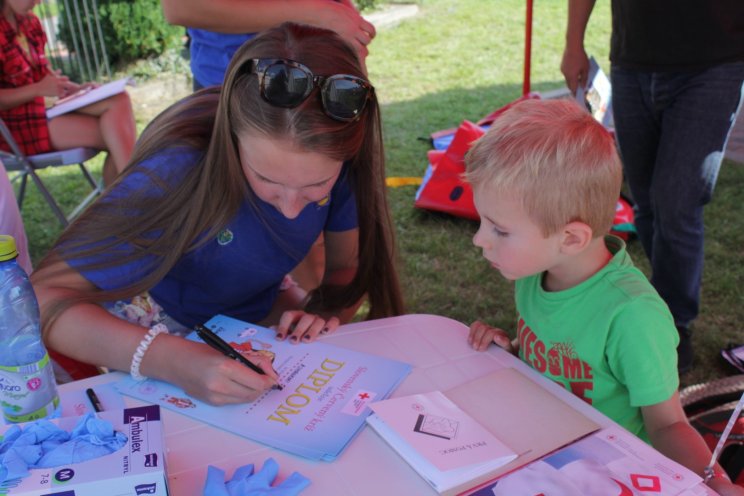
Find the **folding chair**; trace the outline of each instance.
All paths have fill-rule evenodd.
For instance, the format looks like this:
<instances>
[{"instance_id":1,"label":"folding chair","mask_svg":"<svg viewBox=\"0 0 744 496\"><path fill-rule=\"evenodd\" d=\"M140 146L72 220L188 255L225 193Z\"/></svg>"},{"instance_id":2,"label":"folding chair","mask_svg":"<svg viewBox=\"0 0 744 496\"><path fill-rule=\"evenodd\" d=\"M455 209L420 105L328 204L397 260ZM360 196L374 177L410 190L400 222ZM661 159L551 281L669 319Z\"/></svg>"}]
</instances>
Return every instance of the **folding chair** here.
<instances>
[{"instance_id":1,"label":"folding chair","mask_svg":"<svg viewBox=\"0 0 744 496\"><path fill-rule=\"evenodd\" d=\"M0 133L5 141L9 144L12 152L0 151L0 158L7 171L18 173L11 181L20 181L17 203L22 209L28 177L31 178L50 207L63 226L67 226L72 219L76 216L102 192L103 188L102 183L94 178L84 163L98 154L100 150L82 147L27 156L22 152L4 122L0 118ZM78 204L70 214L66 216L39 176L36 171L44 168L71 165L78 164L83 175L92 188L91 193Z\"/></svg>"}]
</instances>

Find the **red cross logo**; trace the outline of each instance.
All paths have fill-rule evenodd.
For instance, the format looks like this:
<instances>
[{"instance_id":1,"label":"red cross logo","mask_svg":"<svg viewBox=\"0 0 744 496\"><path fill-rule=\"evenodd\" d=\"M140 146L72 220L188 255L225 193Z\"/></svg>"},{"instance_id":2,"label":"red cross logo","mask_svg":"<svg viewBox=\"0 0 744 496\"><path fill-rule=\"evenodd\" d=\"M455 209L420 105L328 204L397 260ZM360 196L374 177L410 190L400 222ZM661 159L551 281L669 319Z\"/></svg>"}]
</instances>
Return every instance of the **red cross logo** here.
<instances>
[{"instance_id":1,"label":"red cross logo","mask_svg":"<svg viewBox=\"0 0 744 496\"><path fill-rule=\"evenodd\" d=\"M637 474L631 474L630 476L633 486L637 489L641 491L648 492L661 492L661 485L660 480L657 476L653 476Z\"/></svg>"}]
</instances>

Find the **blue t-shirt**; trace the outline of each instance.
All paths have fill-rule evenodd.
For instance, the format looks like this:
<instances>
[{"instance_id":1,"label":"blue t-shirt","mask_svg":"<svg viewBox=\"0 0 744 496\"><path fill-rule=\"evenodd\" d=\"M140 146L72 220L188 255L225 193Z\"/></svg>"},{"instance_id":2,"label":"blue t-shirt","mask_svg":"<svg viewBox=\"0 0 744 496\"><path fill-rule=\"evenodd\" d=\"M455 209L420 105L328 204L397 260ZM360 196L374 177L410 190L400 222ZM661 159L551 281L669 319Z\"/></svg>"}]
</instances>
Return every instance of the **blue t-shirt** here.
<instances>
[{"instance_id":1,"label":"blue t-shirt","mask_svg":"<svg viewBox=\"0 0 744 496\"><path fill-rule=\"evenodd\" d=\"M203 87L222 84L227 68L232 57L239 47L246 41L254 37L256 33L236 34L226 34L198 29L188 28L187 31L190 37L190 63L193 76L196 82Z\"/></svg>"},{"instance_id":2,"label":"blue t-shirt","mask_svg":"<svg viewBox=\"0 0 744 496\"><path fill-rule=\"evenodd\" d=\"M220 313L251 322L257 322L266 316L272 307L284 276L300 263L322 231L346 231L358 227L355 199L348 178L348 172L345 167L332 189L329 201L308 204L295 219L287 219L276 208L254 196L244 201L236 215L221 232L194 251L187 252L162 280L148 291L167 314L182 324L190 327ZM87 279L98 287L107 290L124 287L142 278L157 261L154 255L143 259L106 268L90 270L83 266L95 260L89 259L68 261ZM174 184L199 162L200 154L192 149L180 148L162 151L138 165L168 184ZM145 172L133 171L101 201L107 201L149 188L155 195L163 195L163 189ZM112 254L99 255L95 262L118 259L132 249L121 243ZM144 236L157 236L155 232Z\"/></svg>"}]
</instances>

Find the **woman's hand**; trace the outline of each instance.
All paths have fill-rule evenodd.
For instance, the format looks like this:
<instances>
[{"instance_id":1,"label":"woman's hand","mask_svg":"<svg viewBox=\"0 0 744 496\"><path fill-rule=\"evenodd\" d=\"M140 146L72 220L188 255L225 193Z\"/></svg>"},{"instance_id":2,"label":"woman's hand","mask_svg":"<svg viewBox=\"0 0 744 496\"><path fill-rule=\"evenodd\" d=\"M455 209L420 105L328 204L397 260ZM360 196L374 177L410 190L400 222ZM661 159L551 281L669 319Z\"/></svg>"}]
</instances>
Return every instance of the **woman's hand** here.
<instances>
[{"instance_id":1,"label":"woman's hand","mask_svg":"<svg viewBox=\"0 0 744 496\"><path fill-rule=\"evenodd\" d=\"M278 377L271 364L271 360L267 357L258 355L246 357L265 371L266 375L259 374L237 361L226 357L206 344L196 342L175 336L161 336L153 342L151 349L144 356L143 369L145 376L154 367L158 367L161 373L154 374L181 387L188 395L214 405L236 404L254 401L267 390L278 384ZM176 358L170 360L165 364L157 358L165 354ZM156 359L162 363L153 363Z\"/></svg>"},{"instance_id":2,"label":"woman's hand","mask_svg":"<svg viewBox=\"0 0 744 496\"><path fill-rule=\"evenodd\" d=\"M58 70L49 71L40 81L36 83L39 95L41 96L56 97L63 98L72 94L81 89L81 85L73 82L66 76L65 76Z\"/></svg>"},{"instance_id":3,"label":"woman's hand","mask_svg":"<svg viewBox=\"0 0 744 496\"><path fill-rule=\"evenodd\" d=\"M327 320L319 315L307 313L301 310L290 310L283 313L276 328L276 336L277 340L283 340L287 337L292 343L307 342L311 342L315 340L318 335L330 333L336 330L340 324L338 317L331 317Z\"/></svg>"},{"instance_id":4,"label":"woman's hand","mask_svg":"<svg viewBox=\"0 0 744 496\"><path fill-rule=\"evenodd\" d=\"M491 327L481 321L476 321L471 324L468 338L468 342L472 348L478 351L485 351L492 342L514 355L516 352L507 333L502 329Z\"/></svg>"}]
</instances>

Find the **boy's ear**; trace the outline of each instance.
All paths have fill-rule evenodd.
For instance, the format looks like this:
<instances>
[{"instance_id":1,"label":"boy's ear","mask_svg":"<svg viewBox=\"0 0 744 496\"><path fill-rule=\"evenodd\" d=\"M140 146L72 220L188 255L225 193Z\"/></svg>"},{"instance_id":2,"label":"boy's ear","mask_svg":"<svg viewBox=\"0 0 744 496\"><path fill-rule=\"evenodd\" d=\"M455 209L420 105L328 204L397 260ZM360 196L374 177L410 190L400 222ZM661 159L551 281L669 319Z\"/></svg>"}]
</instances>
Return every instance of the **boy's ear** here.
<instances>
[{"instance_id":1,"label":"boy's ear","mask_svg":"<svg viewBox=\"0 0 744 496\"><path fill-rule=\"evenodd\" d=\"M575 254L581 252L589 245L593 238L593 230L585 223L578 221L573 221L564 226L561 244L561 251L566 254Z\"/></svg>"}]
</instances>

